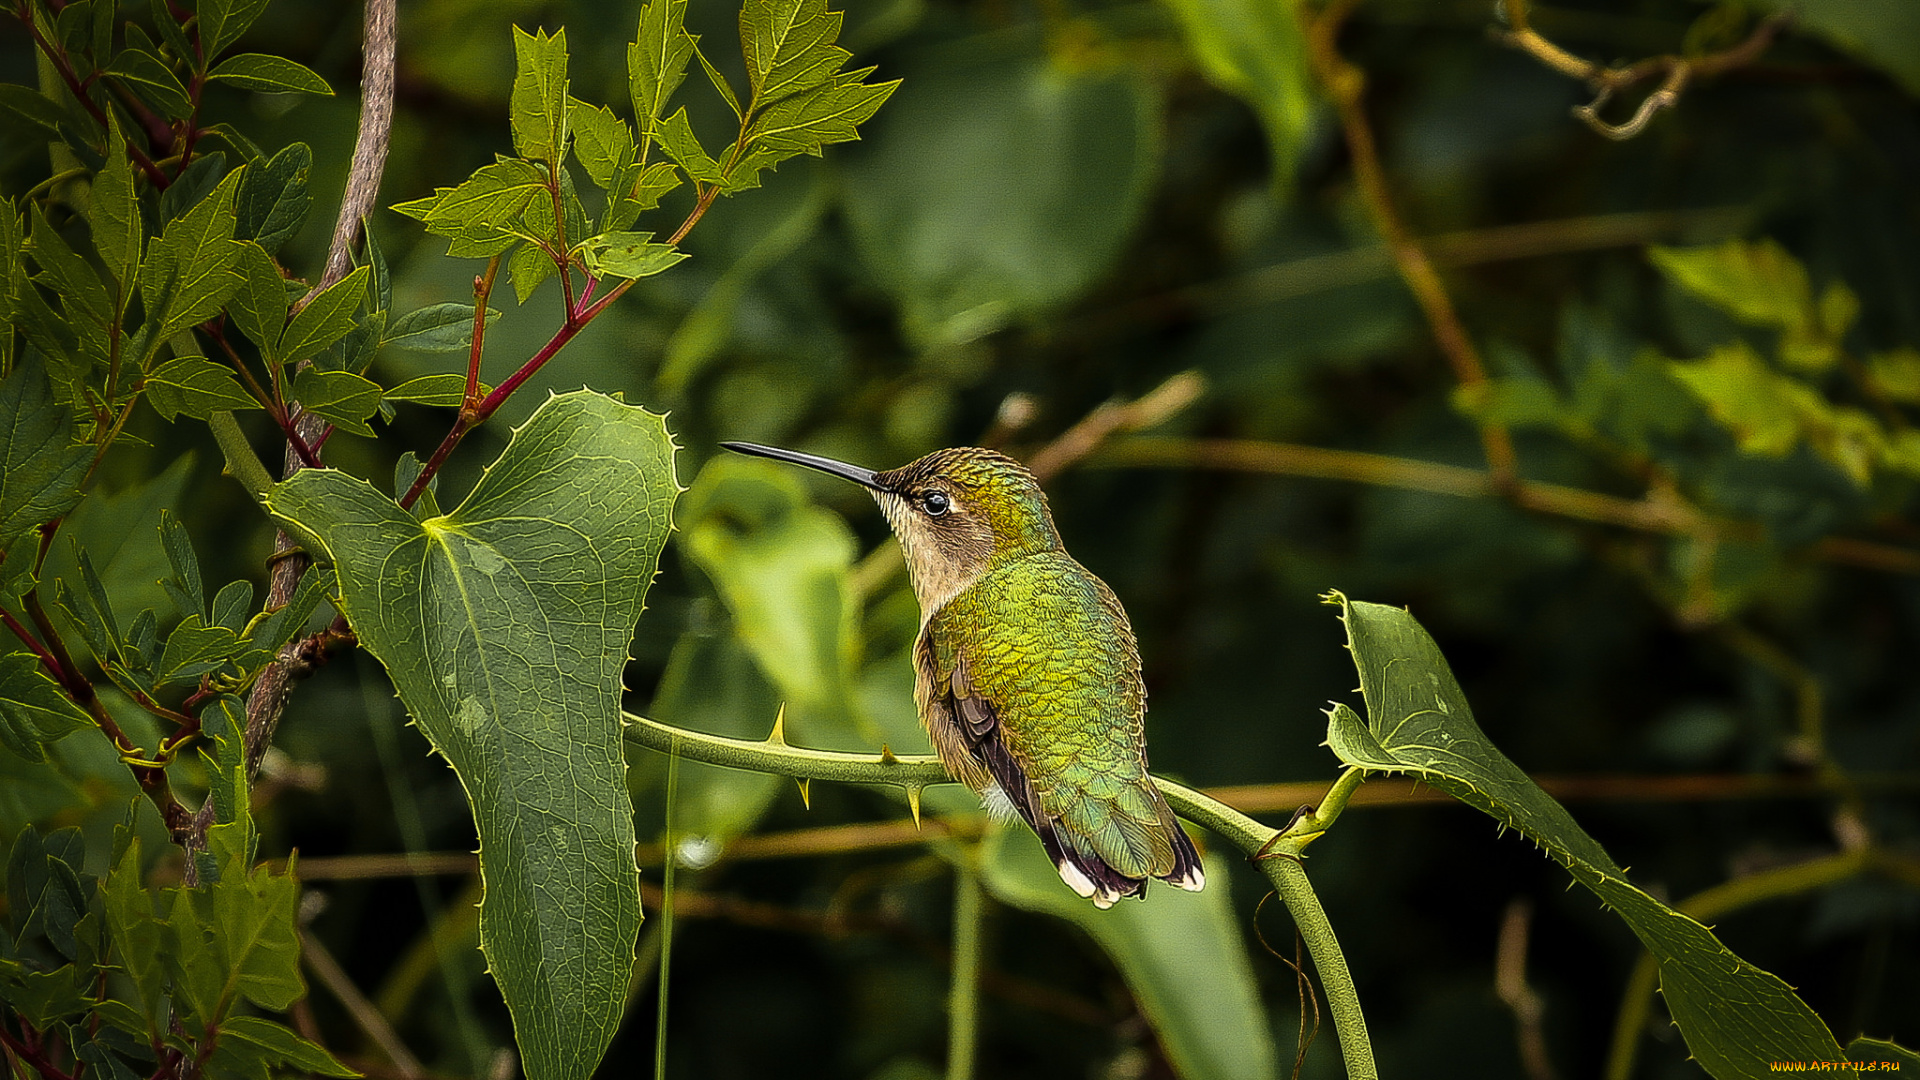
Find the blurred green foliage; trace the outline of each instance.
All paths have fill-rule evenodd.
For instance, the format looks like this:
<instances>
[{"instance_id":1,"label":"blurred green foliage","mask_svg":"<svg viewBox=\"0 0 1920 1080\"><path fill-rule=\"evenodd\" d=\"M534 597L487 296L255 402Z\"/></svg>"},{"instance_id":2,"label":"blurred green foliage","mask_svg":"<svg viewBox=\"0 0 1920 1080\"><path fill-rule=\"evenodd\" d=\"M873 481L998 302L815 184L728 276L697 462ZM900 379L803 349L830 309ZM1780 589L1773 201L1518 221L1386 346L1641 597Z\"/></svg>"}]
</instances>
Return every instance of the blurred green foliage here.
<instances>
[{"instance_id":1,"label":"blurred green foliage","mask_svg":"<svg viewBox=\"0 0 1920 1080\"><path fill-rule=\"evenodd\" d=\"M1721 941L1795 988L1844 1045L1862 1035L1920 1044L1914 781L1920 766L1920 693L1901 658L1920 648L1915 410L1920 407L1920 28L1910 4L1812 2L1756 62L1691 85L1634 140L1607 142L1567 115L1590 91L1488 36L1489 5L1375 0L1356 10L1335 43L1368 76L1363 103L1398 219L1431 253L1490 377L1459 386L1382 238L1340 123L1288 4L861 0L839 42L899 89L853 142L749 173L670 256L595 190L643 173L648 135L689 171L741 120L703 72L662 116L630 76L630 0L422 0L401 9L397 119L381 202L428 211L502 154L554 157L552 122L564 111L584 176L579 215L623 236L586 253L599 269L647 275L469 437L440 480L439 504L454 507L547 394L588 386L670 414L690 484L625 672L629 708L716 734L761 737L783 701L796 744L922 752L906 654L918 617L865 495L747 461L707 461L722 437L782 443L885 468L941 446L992 441L1029 455L1094 411L1194 369L1209 392L1156 427L1157 451L1121 432L1048 483L1067 546L1126 601L1146 655L1153 765L1201 787L1333 778L1321 708L1354 684L1323 590L1412 608L1444 650L1490 740L1533 775L1580 775L1607 798L1570 802L1575 818L1648 892L1672 902L1747 880L1787 883L1713 917ZM278 0L207 72L201 122L233 134L157 199L121 166L48 153L67 118L32 90L48 75L20 21L0 25L0 194L35 206L0 229L51 280L0 345L9 394L26 399L24 349L93 362L70 327L111 320L104 288L137 265L152 328L136 344L160 365L77 505L81 457L31 485L68 496L19 510L0 474L0 550L26 527L73 508L39 576L68 586L51 616L69 642L97 642L102 705L143 748L163 732L129 697L196 668L176 627L195 617L212 661L245 661L255 605L214 583L264 579L272 529L226 476L199 416L252 400L220 363L161 347L214 304L263 358L323 357L290 391L339 425L327 461L380 486L441 441L471 328L474 262L448 257L430 212L371 218L379 249L349 291L401 314L370 330L319 302L290 324L253 251L316 279L353 140L360 24L336 3ZM925 1077L944 1060L951 839L895 847L856 836L810 858L799 834L753 850L751 835L906 818L897 795L681 764L674 845L686 909L675 935L670 1075ZM1314 847L1309 868L1353 966L1385 1075L1538 1076L1493 979L1504 910L1532 905L1525 959L1548 1061L1562 1076L1593 1073L1626 1014L1639 1078L1700 1076L1660 1011L1622 1006L1640 944L1547 859L1456 806L1358 807ZM470 852L477 838L459 782L410 730L376 664L338 661L298 686L255 797L262 855L300 851L316 911L309 926L435 1072L491 1075L512 1026L479 957L473 893L456 878L326 877L392 851ZM1258 875L1224 873L1197 899L1162 890L1109 925L1045 892L1018 834L991 833L979 1076L1255 1076L1290 1057L1300 1005L1292 972L1249 942ZM229 949L197 909L126 875L126 854L170 850L151 814L120 826L137 784L38 672L5 657L0 834L77 826L19 842L73 918L17 925L8 946L47 963L105 944L157 963L190 947ZM1774 4L1574 0L1532 12L1541 35L1599 61L1735 47ZM553 336L562 282L512 261L487 332L481 383L498 386ZM1484 468L1482 425L1512 432L1521 487L1429 484L1394 461ZM658 881L665 761L634 751L627 776L648 885ZM179 114L190 89L131 31L114 71L151 111ZM1249 442L1378 454L1379 470L1254 466L1226 451ZM645 962L602 1075L636 1072L654 1053ZM515 58L516 28L546 49L566 35L567 79L535 125L509 103L552 82ZM307 1005L325 1044L356 1063L387 1063L334 997ZM127 7L65 3L59 32L80 47ZM1141 972L1181 962L1172 934L1201 958L1154 986L1210 985L1218 1004L1143 989ZM737 8L701 0L684 13L702 43L731 41ZM979 826L971 797L929 788L925 808L964 836ZM706 50L746 113L763 81L726 48ZM1795 866L1855 850L1887 858L1817 882L1795 884ZM234 298L194 292L208 257L240 267ZM1323 1030L1302 1075L1340 1076L1339 1053ZM199 550L191 581L166 537L164 510ZM672 222L695 205L686 185L649 191ZM256 1003L284 1002L287 972L273 968ZM1686 800L1635 781L1693 777ZM125 924L86 924L90 895ZM1647 84L1603 110L1623 120Z\"/></svg>"}]
</instances>

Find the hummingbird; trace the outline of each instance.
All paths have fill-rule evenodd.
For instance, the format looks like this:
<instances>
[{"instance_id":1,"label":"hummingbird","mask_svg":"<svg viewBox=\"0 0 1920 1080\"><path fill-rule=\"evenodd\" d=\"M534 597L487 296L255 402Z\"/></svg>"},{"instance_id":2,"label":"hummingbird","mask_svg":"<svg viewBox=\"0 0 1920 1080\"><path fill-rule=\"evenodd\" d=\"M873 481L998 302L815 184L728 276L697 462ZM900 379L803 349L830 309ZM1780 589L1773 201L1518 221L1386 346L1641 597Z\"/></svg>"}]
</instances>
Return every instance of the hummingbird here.
<instances>
[{"instance_id":1,"label":"hummingbird","mask_svg":"<svg viewBox=\"0 0 1920 1080\"><path fill-rule=\"evenodd\" d=\"M1112 589L1066 553L1040 483L1024 465L997 451L970 447L939 450L895 469L879 472L813 454L749 443L722 442L727 450L800 465L859 483L872 493L902 546L922 618L913 652L917 711L938 756L950 775L979 794L988 812L1003 820L1025 819L1069 888L1104 909L1123 896L1143 897L1149 877L1195 892L1205 884L1201 859L1148 772L1144 738L1145 693L1138 647L1126 613Z\"/></svg>"}]
</instances>

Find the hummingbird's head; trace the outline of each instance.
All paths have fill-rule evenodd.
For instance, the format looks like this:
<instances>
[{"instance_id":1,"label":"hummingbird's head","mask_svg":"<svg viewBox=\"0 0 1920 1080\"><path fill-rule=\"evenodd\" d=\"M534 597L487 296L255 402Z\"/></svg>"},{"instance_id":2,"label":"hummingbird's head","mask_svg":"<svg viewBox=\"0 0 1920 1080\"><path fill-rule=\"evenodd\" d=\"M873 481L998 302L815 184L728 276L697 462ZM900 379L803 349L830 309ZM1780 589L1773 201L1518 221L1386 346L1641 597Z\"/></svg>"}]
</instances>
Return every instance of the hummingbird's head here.
<instances>
[{"instance_id":1,"label":"hummingbird's head","mask_svg":"<svg viewBox=\"0 0 1920 1080\"><path fill-rule=\"evenodd\" d=\"M746 443L728 442L720 445L735 452L772 458L834 474L869 488L903 547L923 614L929 615L987 570L1017 557L1060 547L1060 539L1045 498L1034 475L1022 464L996 451L970 447L939 450L896 469L878 472L805 453Z\"/></svg>"}]
</instances>

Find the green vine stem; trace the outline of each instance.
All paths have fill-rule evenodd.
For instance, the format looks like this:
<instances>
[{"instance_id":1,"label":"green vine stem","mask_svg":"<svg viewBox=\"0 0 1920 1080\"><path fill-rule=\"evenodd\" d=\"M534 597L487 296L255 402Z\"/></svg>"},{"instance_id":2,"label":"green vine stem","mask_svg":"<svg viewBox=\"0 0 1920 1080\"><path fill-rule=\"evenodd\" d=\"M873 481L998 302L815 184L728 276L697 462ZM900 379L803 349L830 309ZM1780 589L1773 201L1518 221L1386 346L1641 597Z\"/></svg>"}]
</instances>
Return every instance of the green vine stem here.
<instances>
[{"instance_id":1,"label":"green vine stem","mask_svg":"<svg viewBox=\"0 0 1920 1080\"><path fill-rule=\"evenodd\" d=\"M1304 815L1283 831L1267 826L1196 790L1158 777L1154 780L1177 813L1213 831L1254 860L1291 913L1317 969L1328 1001L1350 1080L1376 1080L1378 1076L1357 992L1336 938L1300 861L1303 849L1330 825L1362 778L1356 769L1347 771L1334 786L1316 813ZM627 743L709 764L803 779L903 787L917 812L920 791L927 785L952 782L934 756L899 756L885 749L878 755L823 751L790 746L778 723L767 741L741 740L682 729L631 713L624 713Z\"/></svg>"},{"instance_id":2,"label":"green vine stem","mask_svg":"<svg viewBox=\"0 0 1920 1080\"><path fill-rule=\"evenodd\" d=\"M946 1080L973 1080L978 1036L978 1002L982 952L983 892L977 869L964 863L956 868L953 921L952 964L949 998L949 1030Z\"/></svg>"}]
</instances>

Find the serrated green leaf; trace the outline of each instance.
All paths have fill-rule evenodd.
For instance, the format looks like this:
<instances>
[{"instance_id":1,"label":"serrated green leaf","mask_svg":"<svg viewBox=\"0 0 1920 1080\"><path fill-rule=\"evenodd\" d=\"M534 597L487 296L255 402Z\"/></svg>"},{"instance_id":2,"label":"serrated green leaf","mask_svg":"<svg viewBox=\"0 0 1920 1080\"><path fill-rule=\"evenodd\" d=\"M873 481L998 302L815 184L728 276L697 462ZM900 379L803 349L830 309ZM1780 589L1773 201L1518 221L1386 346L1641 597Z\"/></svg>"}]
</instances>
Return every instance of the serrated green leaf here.
<instances>
[{"instance_id":1,"label":"serrated green leaf","mask_svg":"<svg viewBox=\"0 0 1920 1080\"><path fill-rule=\"evenodd\" d=\"M102 885L102 906L114 964L128 977L136 993L132 1004L144 1019L140 1034L166 1031L167 974L163 965L164 929L155 916L153 897L142 887L140 865L140 839L124 826L118 832L118 843L126 844Z\"/></svg>"},{"instance_id":2,"label":"serrated green leaf","mask_svg":"<svg viewBox=\"0 0 1920 1080\"><path fill-rule=\"evenodd\" d=\"M322 370L316 366L301 370L295 379L291 395L304 407L352 433L372 438L374 432L366 421L378 411L382 392L377 384L356 373Z\"/></svg>"},{"instance_id":3,"label":"serrated green leaf","mask_svg":"<svg viewBox=\"0 0 1920 1080\"><path fill-rule=\"evenodd\" d=\"M1313 126L1318 102L1298 0L1166 0L1209 82L1245 100L1259 117L1266 134L1277 182L1288 181Z\"/></svg>"},{"instance_id":4,"label":"serrated green leaf","mask_svg":"<svg viewBox=\"0 0 1920 1080\"><path fill-rule=\"evenodd\" d=\"M574 153L593 182L603 189L609 189L616 175L633 165L636 149L633 133L626 122L613 115L608 109L569 99L568 106L568 122L574 138Z\"/></svg>"},{"instance_id":5,"label":"serrated green leaf","mask_svg":"<svg viewBox=\"0 0 1920 1080\"><path fill-rule=\"evenodd\" d=\"M203 356L179 356L160 365L145 377L144 390L150 403L161 418L170 422L183 414L203 421L217 412L256 409L263 407L246 390L228 367Z\"/></svg>"},{"instance_id":6,"label":"serrated green leaf","mask_svg":"<svg viewBox=\"0 0 1920 1080\"><path fill-rule=\"evenodd\" d=\"M382 661L415 721L463 779L479 831L486 895L481 920L481 945L514 1019L516 1036L529 1080L587 1076L603 1054L622 1013L640 918L631 809L625 792L618 699L628 639L666 536L675 493L671 442L661 417L584 390L550 398L528 420L456 511L420 522L371 486L333 470L302 470L269 494L270 509L318 537L339 574L342 601L362 645Z\"/></svg>"},{"instance_id":7,"label":"serrated green leaf","mask_svg":"<svg viewBox=\"0 0 1920 1080\"><path fill-rule=\"evenodd\" d=\"M238 239L251 239L269 253L275 252L296 233L308 214L311 203L309 180L313 160L311 148L305 142L295 142L282 149L270 159L249 168L242 183L235 208L238 216L235 234Z\"/></svg>"},{"instance_id":8,"label":"serrated green leaf","mask_svg":"<svg viewBox=\"0 0 1920 1080\"><path fill-rule=\"evenodd\" d=\"M852 54L832 43L838 38L843 18L842 13L828 11L825 0L745 0L739 14L740 34L751 93L749 110L752 114L788 96L813 90L829 83Z\"/></svg>"},{"instance_id":9,"label":"serrated green leaf","mask_svg":"<svg viewBox=\"0 0 1920 1080\"><path fill-rule=\"evenodd\" d=\"M234 268L241 250L233 240L236 219L233 208L243 170L228 174L209 195L167 225L161 237L151 242L139 273L139 285L145 308L149 339L154 347L180 331L215 316L242 283Z\"/></svg>"},{"instance_id":10,"label":"serrated green leaf","mask_svg":"<svg viewBox=\"0 0 1920 1080\"><path fill-rule=\"evenodd\" d=\"M315 297L291 319L282 337L278 357L281 361L296 361L312 357L355 329L354 311L365 301L368 269L359 267Z\"/></svg>"},{"instance_id":11,"label":"serrated green leaf","mask_svg":"<svg viewBox=\"0 0 1920 1080\"><path fill-rule=\"evenodd\" d=\"M258 347L267 364L282 363L286 358L279 347L287 325L288 301L286 282L268 252L257 243L249 241L239 243L234 269L241 282L226 306L228 315L235 326Z\"/></svg>"},{"instance_id":12,"label":"serrated green leaf","mask_svg":"<svg viewBox=\"0 0 1920 1080\"><path fill-rule=\"evenodd\" d=\"M286 1027L258 1017L231 1017L223 1024L214 1062L221 1065L220 1050L238 1051L246 1047L247 1065L252 1062L332 1077L353 1077L361 1075L334 1058L324 1049L304 1039Z\"/></svg>"},{"instance_id":13,"label":"serrated green leaf","mask_svg":"<svg viewBox=\"0 0 1920 1080\"><path fill-rule=\"evenodd\" d=\"M93 460L92 447L72 444L72 414L56 397L41 365L31 359L18 363L0 384L0 543L10 543L30 528L64 515L80 502L82 483Z\"/></svg>"},{"instance_id":14,"label":"serrated green leaf","mask_svg":"<svg viewBox=\"0 0 1920 1080\"><path fill-rule=\"evenodd\" d=\"M395 210L422 221L430 232L455 240L448 253L468 257L490 257L519 242L522 233L513 225L534 198L548 198L547 178L531 163L517 159L502 158L480 169L456 188L439 188L434 196L394 206Z\"/></svg>"},{"instance_id":15,"label":"serrated green leaf","mask_svg":"<svg viewBox=\"0 0 1920 1080\"><path fill-rule=\"evenodd\" d=\"M467 350L471 346L474 316L472 303L447 302L432 305L409 312L392 321L385 332L383 344L427 352L443 352ZM502 315L499 311L489 308L486 315L487 324L491 325Z\"/></svg>"},{"instance_id":16,"label":"serrated green leaf","mask_svg":"<svg viewBox=\"0 0 1920 1080\"><path fill-rule=\"evenodd\" d=\"M424 405L459 408L464 402L466 376L455 373L443 373L419 377L385 392L385 398L390 401L405 401Z\"/></svg>"},{"instance_id":17,"label":"serrated green leaf","mask_svg":"<svg viewBox=\"0 0 1920 1080\"><path fill-rule=\"evenodd\" d=\"M1826 412L1829 406L1812 387L1772 370L1744 341L1717 348L1699 361L1671 362L1669 372L1703 402L1716 420L1732 434L1742 452L1766 456L1784 456L1799 443L1805 415Z\"/></svg>"},{"instance_id":18,"label":"serrated green leaf","mask_svg":"<svg viewBox=\"0 0 1920 1080\"><path fill-rule=\"evenodd\" d=\"M531 36L516 26L512 29L517 69L512 89L510 109L515 152L522 158L558 165L567 147L567 48L564 28L550 38L542 29Z\"/></svg>"},{"instance_id":19,"label":"serrated green leaf","mask_svg":"<svg viewBox=\"0 0 1920 1080\"><path fill-rule=\"evenodd\" d=\"M707 154L692 131L684 106L657 125L655 136L664 152L676 162L695 180L710 183L721 183L725 178L718 163Z\"/></svg>"},{"instance_id":20,"label":"serrated green leaf","mask_svg":"<svg viewBox=\"0 0 1920 1080\"><path fill-rule=\"evenodd\" d=\"M686 259L688 255L672 245L652 242L653 233L612 233L593 238L584 245L583 254L593 275L636 279L660 273Z\"/></svg>"},{"instance_id":21,"label":"serrated green leaf","mask_svg":"<svg viewBox=\"0 0 1920 1080\"><path fill-rule=\"evenodd\" d=\"M1747 963L1720 943L1706 928L1631 885L1603 849L1546 793L1486 740L1438 647L1405 609L1349 601L1335 593L1328 600L1341 606L1368 714L1365 722L1343 703L1330 710L1328 744L1344 763L1368 770L1411 775L1492 816L1537 843L1620 916L1659 962L1662 994L1692 1055L1711 1075L1721 1080L1768 1076L1768 1062L1838 1060L1842 1052L1824 1023L1780 979Z\"/></svg>"},{"instance_id":22,"label":"serrated green leaf","mask_svg":"<svg viewBox=\"0 0 1920 1080\"><path fill-rule=\"evenodd\" d=\"M628 47L629 91L643 144L654 135L669 99L684 80L686 65L695 48L696 39L683 28L688 0L650 0L641 8L635 41ZM644 148L639 159L645 161Z\"/></svg>"},{"instance_id":23,"label":"serrated green leaf","mask_svg":"<svg viewBox=\"0 0 1920 1080\"><path fill-rule=\"evenodd\" d=\"M990 830L981 848L979 868L985 888L1002 903L1063 919L1089 934L1114 962L1154 1030L1178 1076L1192 1080L1255 1080L1279 1076L1277 1054L1229 888L1227 860L1209 859L1205 868L1210 888L1196 894L1173 889L1157 890L1146 903L1126 903L1102 912L1065 889L1037 839L1026 828L1001 826Z\"/></svg>"},{"instance_id":24,"label":"serrated green leaf","mask_svg":"<svg viewBox=\"0 0 1920 1080\"><path fill-rule=\"evenodd\" d=\"M273 874L267 866L250 867L251 855L238 855L221 864L220 878L193 895L196 909L224 976L223 995L230 991L264 1009L280 1012L305 995L305 985L299 970L299 944L294 920L300 887L290 874ZM236 824L218 827L237 830L243 826Z\"/></svg>"},{"instance_id":25,"label":"serrated green leaf","mask_svg":"<svg viewBox=\"0 0 1920 1080\"><path fill-rule=\"evenodd\" d=\"M103 263L125 294L133 283L128 272L137 270L144 248L145 228L136 199L131 163L127 154L118 151L126 142L119 126L117 113L110 112L107 165L94 176L89 214L95 246Z\"/></svg>"},{"instance_id":26,"label":"serrated green leaf","mask_svg":"<svg viewBox=\"0 0 1920 1080\"><path fill-rule=\"evenodd\" d=\"M332 89L321 76L297 62L270 54L243 53L231 56L217 64L206 76L211 81L224 82L244 89L267 93L302 93L333 97Z\"/></svg>"},{"instance_id":27,"label":"serrated green leaf","mask_svg":"<svg viewBox=\"0 0 1920 1080\"><path fill-rule=\"evenodd\" d=\"M202 576L197 556L186 528L170 511L162 509L159 530L163 546L173 573L163 584L175 599L182 616L204 615L207 610Z\"/></svg>"},{"instance_id":28,"label":"serrated green leaf","mask_svg":"<svg viewBox=\"0 0 1920 1080\"><path fill-rule=\"evenodd\" d=\"M76 326L75 330L83 335L99 332L114 324L114 306L96 270L67 244L64 238L47 221L40 207L36 205L32 211L32 228L27 244L27 253L41 271L32 280L46 287L59 299L63 313L73 322L85 321L86 326Z\"/></svg>"},{"instance_id":29,"label":"serrated green leaf","mask_svg":"<svg viewBox=\"0 0 1920 1080\"><path fill-rule=\"evenodd\" d=\"M757 173L801 152L818 156L824 145L859 139L857 125L871 118L900 84L898 80L875 85L861 82L874 68L844 74L820 86L782 98L757 113L748 130L749 156L732 170L725 185L729 191L758 185Z\"/></svg>"},{"instance_id":30,"label":"serrated green leaf","mask_svg":"<svg viewBox=\"0 0 1920 1080\"><path fill-rule=\"evenodd\" d=\"M209 57L217 55L239 39L244 32L265 10L268 0L199 0L196 10L201 29L202 41Z\"/></svg>"}]
</instances>

